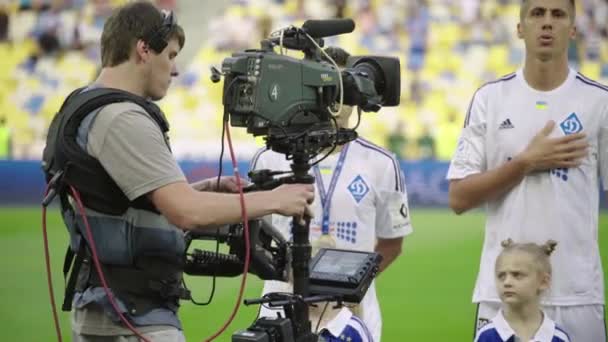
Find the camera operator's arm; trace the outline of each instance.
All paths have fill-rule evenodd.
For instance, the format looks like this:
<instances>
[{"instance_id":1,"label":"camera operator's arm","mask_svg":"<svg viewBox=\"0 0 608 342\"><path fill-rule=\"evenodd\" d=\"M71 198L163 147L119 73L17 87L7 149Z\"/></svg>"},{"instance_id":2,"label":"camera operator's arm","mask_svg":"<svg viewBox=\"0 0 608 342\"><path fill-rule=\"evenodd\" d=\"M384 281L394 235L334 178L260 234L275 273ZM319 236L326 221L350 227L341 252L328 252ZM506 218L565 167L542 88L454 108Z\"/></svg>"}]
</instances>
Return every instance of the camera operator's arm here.
<instances>
[{"instance_id":1,"label":"camera operator's arm","mask_svg":"<svg viewBox=\"0 0 608 342\"><path fill-rule=\"evenodd\" d=\"M88 137L88 152L99 161L129 200L134 200L142 196L148 196L159 211L172 223L184 229L197 228L213 224L228 224L242 221L239 195L197 191L189 184L168 148L164 137L156 123L137 105L129 103L120 103L107 106L96 118ZM275 213L287 215L302 215L307 207L307 201L311 201L315 192L311 185L292 185L280 187L272 191L245 194L245 200L249 217L258 217L266 214Z\"/></svg>"},{"instance_id":2,"label":"camera operator's arm","mask_svg":"<svg viewBox=\"0 0 608 342\"><path fill-rule=\"evenodd\" d=\"M162 187L151 192L149 196L156 207L170 222L183 229L190 229L203 228L207 226L235 223L242 221L239 195L210 192L198 192L185 182L176 182ZM254 192L245 194L245 203L249 218L255 218L270 214L279 214L287 216L301 216L306 212L308 203L312 201L314 194L314 189L312 185L291 184L281 186L271 191Z\"/></svg>"},{"instance_id":3,"label":"camera operator's arm","mask_svg":"<svg viewBox=\"0 0 608 342\"><path fill-rule=\"evenodd\" d=\"M217 177L210 178L201 180L190 184L194 189L198 191L206 191L223 192L234 193L238 192L238 188L235 176L220 176L219 188L217 182ZM241 183L243 187L247 186L249 183L245 180L241 178Z\"/></svg>"}]
</instances>

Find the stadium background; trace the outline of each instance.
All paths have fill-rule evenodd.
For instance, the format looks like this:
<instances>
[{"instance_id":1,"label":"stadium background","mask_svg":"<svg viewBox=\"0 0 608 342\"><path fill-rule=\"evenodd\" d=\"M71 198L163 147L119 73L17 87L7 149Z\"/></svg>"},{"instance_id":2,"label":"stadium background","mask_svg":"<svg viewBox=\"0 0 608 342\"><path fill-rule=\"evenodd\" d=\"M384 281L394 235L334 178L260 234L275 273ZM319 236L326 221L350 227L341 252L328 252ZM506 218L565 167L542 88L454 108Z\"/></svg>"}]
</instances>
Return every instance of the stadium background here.
<instances>
[{"instance_id":1,"label":"stadium background","mask_svg":"<svg viewBox=\"0 0 608 342\"><path fill-rule=\"evenodd\" d=\"M414 234L405 240L403 256L377 281L384 317L385 341L438 340L449 337L457 341L471 340L475 307L470 302L483 236L483 213L479 211L457 217L445 209L447 185L443 178L471 96L480 84L515 70L523 59L523 44L515 37L519 1L497 0L355 0L274 0L213 2L190 0L160 0L158 5L175 9L187 35L186 46L178 58L181 74L161 104L172 124L172 146L190 180L215 175L220 144L221 86L209 82L209 66L218 65L231 52L259 46L259 40L269 32L291 24L299 25L307 18L352 17L358 25L354 33L325 40L327 45L339 45L354 54L380 54L398 56L402 64L401 106L384 109L379 114L365 114L359 132L374 142L392 150L402 158L411 202ZM53 330L44 273L39 204L43 183L39 162L47 125L68 91L93 80L98 69L99 49L98 42L103 22L113 7L125 1L37 0L5 1L0 1L0 132L10 132L11 148L6 154L0 145L0 197L0 319L5 327L3 339L14 341L53 341ZM608 84L608 0L578 1L577 18L579 33L569 52L572 66L587 76ZM234 304L238 279L219 279L215 299L209 307L199 308L185 303L181 314L189 341L203 339L220 326ZM56 293L60 300L63 283L60 269L67 236L55 210L48 216ZM239 129L232 129L242 170L261 142ZM220 341L228 341L230 332L247 326L255 319L255 308L243 308ZM604 209L600 222L600 242L604 266L608 265L608 215ZM199 278L188 280L199 300L209 295L210 279ZM246 298L259 295L260 281L250 277ZM64 335L69 332L69 315L62 315Z\"/></svg>"}]
</instances>

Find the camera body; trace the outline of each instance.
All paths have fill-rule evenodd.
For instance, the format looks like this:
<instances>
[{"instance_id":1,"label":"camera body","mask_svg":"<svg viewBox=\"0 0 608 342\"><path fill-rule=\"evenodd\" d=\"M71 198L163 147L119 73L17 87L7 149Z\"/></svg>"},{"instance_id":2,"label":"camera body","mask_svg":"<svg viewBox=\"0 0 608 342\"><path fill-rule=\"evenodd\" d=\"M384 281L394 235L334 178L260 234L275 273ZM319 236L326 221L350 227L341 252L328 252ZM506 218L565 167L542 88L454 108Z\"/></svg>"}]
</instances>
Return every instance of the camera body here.
<instances>
[{"instance_id":1,"label":"camera body","mask_svg":"<svg viewBox=\"0 0 608 342\"><path fill-rule=\"evenodd\" d=\"M232 342L268 342L279 341L290 342L295 341L293 333L293 328L291 319L287 318L281 318L277 317L275 318L261 317L252 326L247 329L236 332L232 336Z\"/></svg>"},{"instance_id":2,"label":"camera body","mask_svg":"<svg viewBox=\"0 0 608 342\"><path fill-rule=\"evenodd\" d=\"M230 125L237 127L247 127L247 131L255 136L300 133L315 125L325 122L329 124L331 114L328 110L339 98L339 92L343 90L343 104L360 107L364 111L377 111L383 106L394 106L399 104L400 81L399 76L399 60L391 57L359 56L349 58L347 67L343 70L338 70L328 62L309 59L298 59L262 50L249 50L225 59L222 65L222 71L225 75L223 104L230 115Z\"/></svg>"},{"instance_id":3,"label":"camera body","mask_svg":"<svg viewBox=\"0 0 608 342\"><path fill-rule=\"evenodd\" d=\"M324 43L321 37L350 32L355 28L352 20L309 21L305 22L302 29L293 27L281 31L280 35L261 41L261 49L251 49L235 53L222 61L221 72L213 69L212 80L217 83L220 75L224 75L223 100L224 111L233 127L246 127L248 132L255 136L264 136L268 147L289 157L296 153L294 145L305 145L305 151L309 157L318 154L320 150L356 139L356 132L338 128L334 117L341 105L356 106L364 112L377 112L384 106L397 106L400 101L400 63L398 58L381 56L349 56L343 69L337 66L321 49ZM303 51L304 58L300 59L274 52L277 46Z\"/></svg>"}]
</instances>

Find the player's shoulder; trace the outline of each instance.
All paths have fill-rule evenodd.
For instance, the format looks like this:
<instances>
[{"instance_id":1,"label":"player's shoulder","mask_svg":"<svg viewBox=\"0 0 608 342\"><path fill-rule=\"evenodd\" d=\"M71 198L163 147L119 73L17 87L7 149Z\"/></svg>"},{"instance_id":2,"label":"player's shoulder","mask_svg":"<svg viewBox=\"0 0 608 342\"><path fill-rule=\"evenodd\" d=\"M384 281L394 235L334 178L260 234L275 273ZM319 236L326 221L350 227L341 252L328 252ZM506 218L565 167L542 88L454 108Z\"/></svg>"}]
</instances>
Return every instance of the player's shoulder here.
<instances>
[{"instance_id":1,"label":"player's shoulder","mask_svg":"<svg viewBox=\"0 0 608 342\"><path fill-rule=\"evenodd\" d=\"M398 162L396 155L392 152L368 140L361 137L359 137L351 143L351 147L357 150L357 154L361 158L374 163L380 162L393 164Z\"/></svg>"},{"instance_id":2,"label":"player's shoulder","mask_svg":"<svg viewBox=\"0 0 608 342\"><path fill-rule=\"evenodd\" d=\"M337 316L330 321L323 329L321 335L325 340L330 342L337 341L366 342L373 342L372 334L361 319L355 316L347 309L342 309Z\"/></svg>"},{"instance_id":3,"label":"player's shoulder","mask_svg":"<svg viewBox=\"0 0 608 342\"><path fill-rule=\"evenodd\" d=\"M554 336L552 340L552 342L569 342L571 341L568 334L560 327L556 325L555 328Z\"/></svg>"},{"instance_id":4,"label":"player's shoulder","mask_svg":"<svg viewBox=\"0 0 608 342\"><path fill-rule=\"evenodd\" d=\"M502 342L502 338L501 338L495 325L492 321L481 328L477 333L474 341L477 342Z\"/></svg>"},{"instance_id":5,"label":"player's shoulder","mask_svg":"<svg viewBox=\"0 0 608 342\"><path fill-rule=\"evenodd\" d=\"M517 79L519 73L515 72L512 72L501 77L484 83L477 89L476 94L484 95L488 95L498 91L502 90L505 85L509 85L514 84L513 80Z\"/></svg>"},{"instance_id":6,"label":"player's shoulder","mask_svg":"<svg viewBox=\"0 0 608 342\"><path fill-rule=\"evenodd\" d=\"M586 76L579 72L576 73L575 80L575 85L578 90L584 91L586 99L589 95L601 97L603 100L608 99L608 85L603 84Z\"/></svg>"}]
</instances>

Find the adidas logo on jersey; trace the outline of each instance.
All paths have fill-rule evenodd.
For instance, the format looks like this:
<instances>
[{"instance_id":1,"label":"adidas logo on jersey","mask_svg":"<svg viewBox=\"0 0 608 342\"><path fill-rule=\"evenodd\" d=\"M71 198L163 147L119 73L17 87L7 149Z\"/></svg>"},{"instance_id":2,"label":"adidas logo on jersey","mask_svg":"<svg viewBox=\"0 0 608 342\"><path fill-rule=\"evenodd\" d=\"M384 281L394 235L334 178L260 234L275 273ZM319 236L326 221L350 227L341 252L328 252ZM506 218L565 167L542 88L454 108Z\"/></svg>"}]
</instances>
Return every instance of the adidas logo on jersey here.
<instances>
[{"instance_id":1,"label":"adidas logo on jersey","mask_svg":"<svg viewBox=\"0 0 608 342\"><path fill-rule=\"evenodd\" d=\"M507 119L501 123L499 127L499 130L504 129L509 129L514 128L513 124L511 123L510 119Z\"/></svg>"}]
</instances>

